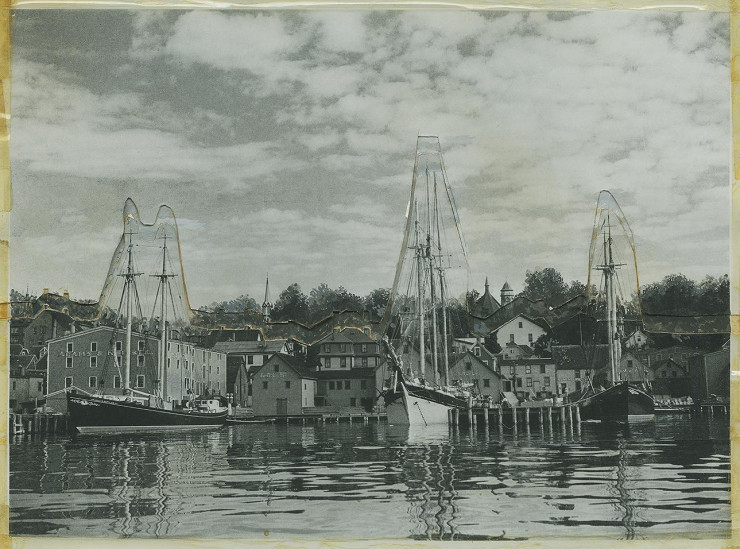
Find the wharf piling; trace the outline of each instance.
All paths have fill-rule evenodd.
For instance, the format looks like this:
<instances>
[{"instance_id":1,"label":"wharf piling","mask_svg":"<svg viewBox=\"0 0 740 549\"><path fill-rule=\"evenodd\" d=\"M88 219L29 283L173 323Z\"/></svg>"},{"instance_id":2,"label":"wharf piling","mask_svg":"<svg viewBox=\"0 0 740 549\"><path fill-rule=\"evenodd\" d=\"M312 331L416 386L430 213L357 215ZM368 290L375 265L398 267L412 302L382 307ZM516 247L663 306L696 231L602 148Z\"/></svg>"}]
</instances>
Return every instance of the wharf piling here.
<instances>
[{"instance_id":1,"label":"wharf piling","mask_svg":"<svg viewBox=\"0 0 740 549\"><path fill-rule=\"evenodd\" d=\"M42 413L32 414L27 414L11 413L9 419L9 433L11 436L24 435L31 435L43 433L66 433L68 428L68 416L59 414L46 414Z\"/></svg>"}]
</instances>

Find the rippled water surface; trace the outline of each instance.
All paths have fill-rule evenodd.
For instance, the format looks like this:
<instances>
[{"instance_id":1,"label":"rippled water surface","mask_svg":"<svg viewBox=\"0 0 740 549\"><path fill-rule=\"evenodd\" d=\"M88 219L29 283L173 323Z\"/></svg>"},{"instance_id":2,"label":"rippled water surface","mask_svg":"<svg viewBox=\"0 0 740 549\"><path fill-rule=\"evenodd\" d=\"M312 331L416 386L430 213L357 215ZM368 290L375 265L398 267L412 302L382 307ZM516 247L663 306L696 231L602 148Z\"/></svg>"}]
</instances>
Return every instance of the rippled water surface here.
<instances>
[{"instance_id":1,"label":"rippled water surface","mask_svg":"<svg viewBox=\"0 0 740 549\"><path fill-rule=\"evenodd\" d=\"M511 539L547 536L599 535L614 538L640 538L676 534L700 537L726 537L730 534L729 441L727 417L699 418L662 416L653 423L618 427L584 423L578 433L533 429L500 435L496 427L474 433L437 430L414 432L384 424L268 425L232 426L215 431L180 434L19 438L10 445L10 526L12 535L251 537L380 538Z\"/></svg>"}]
</instances>

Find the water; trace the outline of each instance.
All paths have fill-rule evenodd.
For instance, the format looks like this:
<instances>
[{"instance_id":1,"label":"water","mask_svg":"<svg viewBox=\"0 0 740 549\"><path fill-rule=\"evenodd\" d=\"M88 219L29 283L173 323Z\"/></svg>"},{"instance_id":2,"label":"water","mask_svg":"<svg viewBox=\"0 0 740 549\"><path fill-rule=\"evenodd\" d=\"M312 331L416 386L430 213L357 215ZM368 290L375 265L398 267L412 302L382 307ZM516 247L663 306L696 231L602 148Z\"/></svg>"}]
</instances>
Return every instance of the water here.
<instances>
[{"instance_id":1,"label":"water","mask_svg":"<svg viewBox=\"0 0 740 549\"><path fill-rule=\"evenodd\" d=\"M500 435L495 424L490 432L452 433L446 429L416 432L383 424L269 425L231 426L217 431L177 434L19 438L10 445L10 527L12 535L232 537L325 538L516 539L550 536L589 535L633 539L679 534L684 537L726 537L730 535L729 435L727 417L701 418L663 416L646 425L614 427L584 423L578 433L535 429Z\"/></svg>"}]
</instances>

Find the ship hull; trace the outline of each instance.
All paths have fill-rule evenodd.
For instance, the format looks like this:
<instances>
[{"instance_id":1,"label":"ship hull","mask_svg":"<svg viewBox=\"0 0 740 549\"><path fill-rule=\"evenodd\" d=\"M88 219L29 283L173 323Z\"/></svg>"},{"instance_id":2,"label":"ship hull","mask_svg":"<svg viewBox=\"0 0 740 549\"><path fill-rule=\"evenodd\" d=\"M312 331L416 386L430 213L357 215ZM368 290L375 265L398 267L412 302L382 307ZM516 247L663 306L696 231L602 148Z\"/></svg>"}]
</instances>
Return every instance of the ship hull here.
<instances>
[{"instance_id":1,"label":"ship hull","mask_svg":"<svg viewBox=\"0 0 740 549\"><path fill-rule=\"evenodd\" d=\"M450 420L449 415L449 410L461 407L461 403L453 396L433 389L408 385L402 382L396 391L391 394L387 394L385 398L388 425L404 425L425 427L431 425L448 425Z\"/></svg>"},{"instance_id":2,"label":"ship hull","mask_svg":"<svg viewBox=\"0 0 740 549\"><path fill-rule=\"evenodd\" d=\"M647 421L655 419L655 406L653 397L645 391L626 382L622 382L601 392L581 399L577 403L580 408L581 419L588 420L631 422Z\"/></svg>"},{"instance_id":3,"label":"ship hull","mask_svg":"<svg viewBox=\"0 0 740 549\"><path fill-rule=\"evenodd\" d=\"M132 402L116 401L98 397L68 394L67 399L71 425L80 433L158 431L176 429L198 429L219 427L225 425L227 411L208 413L158 409Z\"/></svg>"}]
</instances>

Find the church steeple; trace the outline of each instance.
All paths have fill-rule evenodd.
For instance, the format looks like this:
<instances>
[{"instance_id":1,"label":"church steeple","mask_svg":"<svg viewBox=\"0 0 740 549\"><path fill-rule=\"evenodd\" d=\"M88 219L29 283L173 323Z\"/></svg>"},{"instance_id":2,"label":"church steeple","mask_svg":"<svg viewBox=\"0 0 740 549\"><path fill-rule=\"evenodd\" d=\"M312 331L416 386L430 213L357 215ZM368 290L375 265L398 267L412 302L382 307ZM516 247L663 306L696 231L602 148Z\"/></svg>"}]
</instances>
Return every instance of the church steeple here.
<instances>
[{"instance_id":1,"label":"church steeple","mask_svg":"<svg viewBox=\"0 0 740 549\"><path fill-rule=\"evenodd\" d=\"M488 277L486 277L485 282L485 289L484 293L486 294L490 293L489 290L489 284Z\"/></svg>"},{"instance_id":2,"label":"church steeple","mask_svg":"<svg viewBox=\"0 0 740 549\"><path fill-rule=\"evenodd\" d=\"M505 305L513 300L514 293L507 280L501 290L501 306Z\"/></svg>"},{"instance_id":3,"label":"church steeple","mask_svg":"<svg viewBox=\"0 0 740 549\"><path fill-rule=\"evenodd\" d=\"M262 310L263 318L265 322L270 322L270 318L272 305L270 301L269 284L269 272L266 277L265 294L264 300L262 306Z\"/></svg>"}]
</instances>

